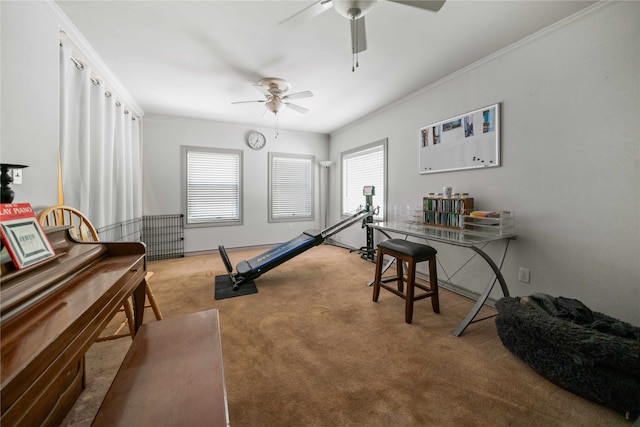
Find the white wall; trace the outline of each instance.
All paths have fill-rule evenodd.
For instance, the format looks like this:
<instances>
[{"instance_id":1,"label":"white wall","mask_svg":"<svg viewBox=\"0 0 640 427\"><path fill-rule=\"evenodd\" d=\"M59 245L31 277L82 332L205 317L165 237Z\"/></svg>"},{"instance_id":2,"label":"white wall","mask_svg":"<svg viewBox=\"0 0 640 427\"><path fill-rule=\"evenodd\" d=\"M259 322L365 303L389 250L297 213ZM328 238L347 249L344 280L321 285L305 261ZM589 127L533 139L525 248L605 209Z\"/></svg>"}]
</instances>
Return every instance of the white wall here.
<instances>
[{"instance_id":1,"label":"white wall","mask_svg":"<svg viewBox=\"0 0 640 427\"><path fill-rule=\"evenodd\" d=\"M13 163L29 165L23 172L23 184L12 186L16 194L14 203L29 202L36 209L57 203L58 108L59 42L59 23L49 7L40 2L26 2L0 1L1 38L0 111L0 160L4 163Z\"/></svg>"},{"instance_id":2,"label":"white wall","mask_svg":"<svg viewBox=\"0 0 640 427\"><path fill-rule=\"evenodd\" d=\"M423 196L450 184L455 191L468 192L475 198L477 209L514 209L519 237L511 245L503 270L513 296L541 292L579 299L592 308L640 325L640 57L640 2L618 2L598 6L561 25L553 27L426 89L416 96L331 135L331 159L338 161L341 152L385 137L389 138L388 205L393 216L393 206L419 206ZM418 175L418 129L425 125L492 104L502 102L502 166L497 168ZM483 262L473 260L467 273L453 281L478 293L491 277ZM469 250L434 244L447 271L455 271ZM339 214L339 164L331 173L331 211L334 222ZM357 229L342 234L342 241L357 248L365 243L365 234ZM531 269L531 284L518 283L518 267ZM501 248L493 244L486 249L495 256ZM492 298L501 297L500 291L493 291Z\"/></svg>"},{"instance_id":3,"label":"white wall","mask_svg":"<svg viewBox=\"0 0 640 427\"><path fill-rule=\"evenodd\" d=\"M327 135L280 130L276 140L273 128L260 128L210 121L146 115L144 122L143 179L143 211L145 215L154 215L183 213L183 175L181 159L181 145L191 146L242 149L244 164L243 200L244 204L244 224L230 227L185 228L185 252L216 250L220 244L228 248L277 243L289 240L309 228L322 228L319 199L320 179L319 167L316 163L315 182L315 220L286 223L268 223L268 152L314 155L316 162L327 159L329 151ZM264 149L256 151L246 145L246 134L251 130L256 130L264 134L268 140Z\"/></svg>"}]
</instances>

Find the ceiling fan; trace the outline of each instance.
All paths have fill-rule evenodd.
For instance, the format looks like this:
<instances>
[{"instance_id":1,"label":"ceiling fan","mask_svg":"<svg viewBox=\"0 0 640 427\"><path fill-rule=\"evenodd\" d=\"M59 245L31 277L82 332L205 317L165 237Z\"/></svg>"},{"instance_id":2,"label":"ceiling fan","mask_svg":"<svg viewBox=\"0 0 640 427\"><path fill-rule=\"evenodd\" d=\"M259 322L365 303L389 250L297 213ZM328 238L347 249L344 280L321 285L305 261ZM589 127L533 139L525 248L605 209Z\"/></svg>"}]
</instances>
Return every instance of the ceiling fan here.
<instances>
[{"instance_id":1,"label":"ceiling fan","mask_svg":"<svg viewBox=\"0 0 640 427\"><path fill-rule=\"evenodd\" d=\"M308 109L298 105L290 103L288 100L312 97L313 93L309 91L287 94L291 89L291 85L286 81L280 78L268 77L260 80L254 87L264 94L265 99L261 100L256 100L232 102L232 104L249 103L264 103L267 110L277 115L285 106L293 110L303 114L308 112Z\"/></svg>"},{"instance_id":2,"label":"ceiling fan","mask_svg":"<svg viewBox=\"0 0 640 427\"><path fill-rule=\"evenodd\" d=\"M292 27L300 25L305 21L319 15L328 9L332 8L351 21L351 39L353 59L352 72L359 66L358 61L358 54L367 48L366 42L365 23L364 16L372 10L377 0L319 0L297 13L278 24ZM386 0L391 2L436 12L440 10L446 0L415 0L411 1L393 0Z\"/></svg>"},{"instance_id":3,"label":"ceiling fan","mask_svg":"<svg viewBox=\"0 0 640 427\"><path fill-rule=\"evenodd\" d=\"M291 89L291 85L286 81L282 79L273 77L268 77L260 80L254 87L264 94L265 99L261 100L256 100L232 102L232 104L249 103L264 103L266 110L274 113L276 119L275 128L275 137L278 138L278 112L282 110L285 106L303 114L308 113L308 109L298 105L290 103L289 100L294 99L313 97L312 91L306 91L288 94Z\"/></svg>"}]
</instances>

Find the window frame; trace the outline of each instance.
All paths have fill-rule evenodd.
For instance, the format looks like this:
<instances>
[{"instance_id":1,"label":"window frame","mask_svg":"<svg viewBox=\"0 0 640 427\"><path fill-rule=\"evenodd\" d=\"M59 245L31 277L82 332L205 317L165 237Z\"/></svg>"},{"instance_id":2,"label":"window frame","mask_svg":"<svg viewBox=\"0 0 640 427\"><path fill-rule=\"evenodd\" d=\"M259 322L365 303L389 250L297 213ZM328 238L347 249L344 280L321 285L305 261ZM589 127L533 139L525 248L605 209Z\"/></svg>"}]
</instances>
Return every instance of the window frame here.
<instances>
[{"instance_id":1,"label":"window frame","mask_svg":"<svg viewBox=\"0 0 640 427\"><path fill-rule=\"evenodd\" d=\"M381 205L380 211L372 218L377 221L383 221L388 217L387 213L388 175L388 139L384 138L374 142L353 148L340 153L340 213L342 218L350 216L354 212L345 212L345 160L357 157L360 155L365 155L378 149L381 149L383 156L383 187L380 195L380 189L376 185L376 194L373 198L374 209ZM362 204L364 207L365 201L364 196L362 196Z\"/></svg>"},{"instance_id":2,"label":"window frame","mask_svg":"<svg viewBox=\"0 0 640 427\"><path fill-rule=\"evenodd\" d=\"M192 146L181 146L183 171L182 176L183 206L184 218L184 228L196 228L216 226L224 226L243 225L244 216L243 211L244 206L243 199L243 186L244 182L243 165L243 150L212 147ZM189 159L188 157L190 152L207 153L211 153L237 156L238 160L238 217L233 219L214 220L190 222L189 209L189 176Z\"/></svg>"},{"instance_id":3,"label":"window frame","mask_svg":"<svg viewBox=\"0 0 640 427\"><path fill-rule=\"evenodd\" d=\"M301 221L315 221L315 183L316 179L315 156L310 154L297 154L285 153L269 152L268 161L268 222L271 223L296 222ZM285 159L301 159L309 162L309 183L310 215L291 215L274 217L274 211L273 207L274 199L274 161L280 158Z\"/></svg>"}]
</instances>

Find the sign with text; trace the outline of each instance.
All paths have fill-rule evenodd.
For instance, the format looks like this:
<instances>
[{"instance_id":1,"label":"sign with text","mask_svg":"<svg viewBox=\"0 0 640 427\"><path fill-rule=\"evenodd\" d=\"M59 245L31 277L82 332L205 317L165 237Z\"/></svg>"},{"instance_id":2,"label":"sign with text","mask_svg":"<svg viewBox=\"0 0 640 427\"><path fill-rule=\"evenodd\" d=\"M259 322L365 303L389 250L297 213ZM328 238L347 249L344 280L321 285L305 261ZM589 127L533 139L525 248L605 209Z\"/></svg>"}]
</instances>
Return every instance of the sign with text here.
<instances>
[{"instance_id":1,"label":"sign with text","mask_svg":"<svg viewBox=\"0 0 640 427\"><path fill-rule=\"evenodd\" d=\"M17 269L21 269L51 257L55 254L42 228L36 218L34 211L29 203L21 203L17 204L0 204L0 230L2 241Z\"/></svg>"}]
</instances>

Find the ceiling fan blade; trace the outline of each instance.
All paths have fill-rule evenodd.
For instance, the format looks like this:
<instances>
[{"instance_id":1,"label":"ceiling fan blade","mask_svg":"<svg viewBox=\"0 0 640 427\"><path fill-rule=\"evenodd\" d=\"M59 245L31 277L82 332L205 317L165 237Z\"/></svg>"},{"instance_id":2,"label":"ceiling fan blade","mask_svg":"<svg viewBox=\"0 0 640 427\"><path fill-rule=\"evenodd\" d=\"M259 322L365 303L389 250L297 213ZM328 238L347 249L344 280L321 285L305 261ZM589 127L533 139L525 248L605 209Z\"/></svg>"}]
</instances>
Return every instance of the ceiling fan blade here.
<instances>
[{"instance_id":1,"label":"ceiling fan blade","mask_svg":"<svg viewBox=\"0 0 640 427\"><path fill-rule=\"evenodd\" d=\"M278 24L288 28L293 28L298 26L302 24L306 21L312 19L321 14L332 7L332 0L320 0L316 2L278 23Z\"/></svg>"},{"instance_id":2,"label":"ceiling fan blade","mask_svg":"<svg viewBox=\"0 0 640 427\"><path fill-rule=\"evenodd\" d=\"M310 91L305 91L301 92L295 93L282 97L283 100L290 99L297 99L304 98L313 97L313 93Z\"/></svg>"},{"instance_id":3,"label":"ceiling fan blade","mask_svg":"<svg viewBox=\"0 0 640 427\"><path fill-rule=\"evenodd\" d=\"M293 110L303 114L307 113L310 110L308 109L295 104L289 103L288 102L284 104Z\"/></svg>"},{"instance_id":4,"label":"ceiling fan blade","mask_svg":"<svg viewBox=\"0 0 640 427\"><path fill-rule=\"evenodd\" d=\"M232 102L231 104L249 103L263 103L267 101L265 100L252 100L248 101L242 101Z\"/></svg>"},{"instance_id":5,"label":"ceiling fan blade","mask_svg":"<svg viewBox=\"0 0 640 427\"><path fill-rule=\"evenodd\" d=\"M446 0L415 0L411 1L411 0L407 1L399 0L388 0L388 1L405 5L427 10L435 12L439 11L444 4Z\"/></svg>"},{"instance_id":6,"label":"ceiling fan blade","mask_svg":"<svg viewBox=\"0 0 640 427\"><path fill-rule=\"evenodd\" d=\"M352 52L354 54L359 53L367 49L366 38L365 23L364 16L358 19L351 20L351 30Z\"/></svg>"}]
</instances>

